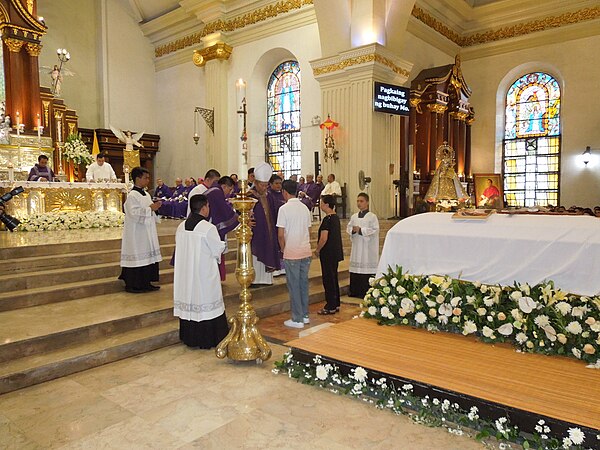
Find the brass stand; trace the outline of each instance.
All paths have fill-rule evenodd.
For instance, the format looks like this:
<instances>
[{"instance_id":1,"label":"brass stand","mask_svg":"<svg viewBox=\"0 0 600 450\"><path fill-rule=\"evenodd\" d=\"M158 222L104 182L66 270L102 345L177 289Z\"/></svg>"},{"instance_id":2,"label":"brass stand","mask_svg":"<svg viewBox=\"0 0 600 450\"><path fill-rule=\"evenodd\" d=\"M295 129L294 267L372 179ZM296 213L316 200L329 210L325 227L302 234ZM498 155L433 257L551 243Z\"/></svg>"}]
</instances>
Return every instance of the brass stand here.
<instances>
[{"instance_id":1,"label":"brass stand","mask_svg":"<svg viewBox=\"0 0 600 450\"><path fill-rule=\"evenodd\" d=\"M270 348L260 333L256 326L258 318L251 304L252 295L249 288L255 277L255 273L252 262L251 245L252 231L249 225L250 217L250 212L257 200L247 197L247 181L243 179L240 193L232 201L234 207L240 214L239 218L240 226L236 231L236 235L238 243L236 272L236 277L242 288L240 295L240 308L236 315L228 319L231 327L227 336L220 342L215 351L217 357L222 359L226 357L236 361L245 361L256 360L260 362L270 359L272 353Z\"/></svg>"}]
</instances>

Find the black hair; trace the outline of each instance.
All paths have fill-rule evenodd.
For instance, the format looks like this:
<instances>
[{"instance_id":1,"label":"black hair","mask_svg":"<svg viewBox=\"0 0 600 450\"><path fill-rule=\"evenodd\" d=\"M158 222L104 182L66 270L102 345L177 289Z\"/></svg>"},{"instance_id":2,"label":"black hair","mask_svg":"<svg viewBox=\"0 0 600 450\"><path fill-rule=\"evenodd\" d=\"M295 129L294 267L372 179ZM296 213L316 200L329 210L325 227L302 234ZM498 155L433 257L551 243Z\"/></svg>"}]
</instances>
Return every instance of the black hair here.
<instances>
[{"instance_id":1,"label":"black hair","mask_svg":"<svg viewBox=\"0 0 600 450\"><path fill-rule=\"evenodd\" d=\"M283 181L282 188L284 190L288 193L293 196L296 196L298 187L298 183L295 181L291 180L287 180Z\"/></svg>"},{"instance_id":2,"label":"black hair","mask_svg":"<svg viewBox=\"0 0 600 450\"><path fill-rule=\"evenodd\" d=\"M253 174L254 174L254 167L252 167L248 169L248 175Z\"/></svg>"},{"instance_id":3,"label":"black hair","mask_svg":"<svg viewBox=\"0 0 600 450\"><path fill-rule=\"evenodd\" d=\"M203 194L196 194L190 198L189 203L190 208L191 212L198 213L199 213L202 208L206 205L208 204L208 198Z\"/></svg>"},{"instance_id":4,"label":"black hair","mask_svg":"<svg viewBox=\"0 0 600 450\"><path fill-rule=\"evenodd\" d=\"M321 197L320 202L323 203L327 204L331 209L335 209L335 198L331 195L325 195Z\"/></svg>"},{"instance_id":5,"label":"black hair","mask_svg":"<svg viewBox=\"0 0 600 450\"><path fill-rule=\"evenodd\" d=\"M363 197L368 203L370 200L369 195L367 193L363 192L360 193L356 196L359 197Z\"/></svg>"},{"instance_id":6,"label":"black hair","mask_svg":"<svg viewBox=\"0 0 600 450\"><path fill-rule=\"evenodd\" d=\"M105 153L101 152L96 155L96 159L100 158L104 158L106 157Z\"/></svg>"},{"instance_id":7,"label":"black hair","mask_svg":"<svg viewBox=\"0 0 600 450\"><path fill-rule=\"evenodd\" d=\"M270 177L269 182L271 184L278 180L282 181L282 177L276 174L274 174Z\"/></svg>"},{"instance_id":8,"label":"black hair","mask_svg":"<svg viewBox=\"0 0 600 450\"><path fill-rule=\"evenodd\" d=\"M215 178L219 179L221 176L221 174L215 169L211 169L206 172L204 179Z\"/></svg>"},{"instance_id":9,"label":"black hair","mask_svg":"<svg viewBox=\"0 0 600 450\"><path fill-rule=\"evenodd\" d=\"M131 176L134 182L134 184L137 178L141 178L145 173L148 173L149 175L149 171L145 168L141 167L135 167L131 172Z\"/></svg>"},{"instance_id":10,"label":"black hair","mask_svg":"<svg viewBox=\"0 0 600 450\"><path fill-rule=\"evenodd\" d=\"M42 159L48 160L48 157L47 156L42 154L43 155L39 155L38 160L39 163Z\"/></svg>"},{"instance_id":11,"label":"black hair","mask_svg":"<svg viewBox=\"0 0 600 450\"><path fill-rule=\"evenodd\" d=\"M218 184L221 185L226 185L231 187L235 184L232 178L228 176L223 176L218 180Z\"/></svg>"}]
</instances>

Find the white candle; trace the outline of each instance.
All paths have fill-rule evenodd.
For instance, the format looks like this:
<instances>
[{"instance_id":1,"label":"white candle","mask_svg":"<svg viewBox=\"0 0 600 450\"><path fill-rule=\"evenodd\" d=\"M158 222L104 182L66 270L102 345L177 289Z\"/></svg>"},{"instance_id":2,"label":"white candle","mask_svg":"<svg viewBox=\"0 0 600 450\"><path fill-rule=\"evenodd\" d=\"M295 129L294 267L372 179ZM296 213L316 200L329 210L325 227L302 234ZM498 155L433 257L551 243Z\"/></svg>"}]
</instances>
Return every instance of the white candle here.
<instances>
[{"instance_id":1,"label":"white candle","mask_svg":"<svg viewBox=\"0 0 600 450\"><path fill-rule=\"evenodd\" d=\"M37 128L38 134L38 140L40 139L41 135L41 122L40 115L38 112L37 116L37 120L38 124Z\"/></svg>"},{"instance_id":2,"label":"white candle","mask_svg":"<svg viewBox=\"0 0 600 450\"><path fill-rule=\"evenodd\" d=\"M248 167L247 158L247 143L243 138L245 131L244 123L246 119L246 82L241 78L236 81L236 104L238 116L238 129L239 143L240 165L240 179L246 179Z\"/></svg>"},{"instance_id":3,"label":"white candle","mask_svg":"<svg viewBox=\"0 0 600 450\"><path fill-rule=\"evenodd\" d=\"M17 136L20 136L20 114L18 110L16 113L16 120Z\"/></svg>"}]
</instances>

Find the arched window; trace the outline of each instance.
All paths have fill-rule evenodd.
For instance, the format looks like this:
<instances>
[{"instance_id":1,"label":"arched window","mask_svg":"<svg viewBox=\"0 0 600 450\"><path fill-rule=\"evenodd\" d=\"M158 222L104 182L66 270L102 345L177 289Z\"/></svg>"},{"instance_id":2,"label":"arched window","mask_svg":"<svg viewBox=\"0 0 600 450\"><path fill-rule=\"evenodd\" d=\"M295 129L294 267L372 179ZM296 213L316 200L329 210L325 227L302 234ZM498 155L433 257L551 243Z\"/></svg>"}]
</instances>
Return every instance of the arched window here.
<instances>
[{"instance_id":1,"label":"arched window","mask_svg":"<svg viewBox=\"0 0 600 450\"><path fill-rule=\"evenodd\" d=\"M503 151L503 164L504 190L507 206L529 207L534 206L559 205L559 172L561 137L560 110L560 88L558 82L551 76L542 72L535 72L524 75L512 84L506 95L505 128Z\"/></svg>"},{"instance_id":2,"label":"arched window","mask_svg":"<svg viewBox=\"0 0 600 450\"><path fill-rule=\"evenodd\" d=\"M287 61L280 64L273 72L269 80L267 90L267 129L265 143L267 160L271 163L275 171L281 170L286 178L293 174L301 174L301 148L300 125L300 69L297 61Z\"/></svg>"}]
</instances>

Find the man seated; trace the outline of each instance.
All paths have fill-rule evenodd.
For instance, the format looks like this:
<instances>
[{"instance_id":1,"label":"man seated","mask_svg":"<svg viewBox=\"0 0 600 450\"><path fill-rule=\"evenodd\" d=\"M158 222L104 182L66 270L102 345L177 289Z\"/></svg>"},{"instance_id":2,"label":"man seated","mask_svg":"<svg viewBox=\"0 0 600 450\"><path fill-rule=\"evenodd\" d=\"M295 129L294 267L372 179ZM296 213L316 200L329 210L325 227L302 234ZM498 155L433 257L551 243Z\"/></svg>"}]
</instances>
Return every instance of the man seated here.
<instances>
[{"instance_id":1,"label":"man seated","mask_svg":"<svg viewBox=\"0 0 600 450\"><path fill-rule=\"evenodd\" d=\"M176 178L175 183L176 185L174 189L171 198L173 199L177 199L181 194L182 196L185 189L185 186L183 185L182 180L181 178Z\"/></svg>"},{"instance_id":2,"label":"man seated","mask_svg":"<svg viewBox=\"0 0 600 450\"><path fill-rule=\"evenodd\" d=\"M306 174L306 183L303 184L301 189L298 193L298 198L312 211L313 206L317 204L322 190L314 181L314 176L311 174Z\"/></svg>"},{"instance_id":3,"label":"man seated","mask_svg":"<svg viewBox=\"0 0 600 450\"><path fill-rule=\"evenodd\" d=\"M321 196L327 195L340 196L342 195L340 184L335 180L335 175L333 174L329 174L327 178L328 183L325 186L321 193Z\"/></svg>"},{"instance_id":4,"label":"man seated","mask_svg":"<svg viewBox=\"0 0 600 450\"><path fill-rule=\"evenodd\" d=\"M105 153L98 153L96 157L96 162L92 163L88 168L86 174L86 179L89 181L96 181L96 182L104 180L116 180L116 175L112 167L109 163L105 161Z\"/></svg>"},{"instance_id":5,"label":"man seated","mask_svg":"<svg viewBox=\"0 0 600 450\"><path fill-rule=\"evenodd\" d=\"M154 197L157 198L162 198L164 199L169 198L172 196L172 192L170 188L164 184L163 180L161 179L157 179L157 186L154 193Z\"/></svg>"},{"instance_id":6,"label":"man seated","mask_svg":"<svg viewBox=\"0 0 600 450\"><path fill-rule=\"evenodd\" d=\"M28 176L28 181L54 181L55 177L54 173L51 168L47 166L48 162L48 157L44 155L40 155L38 158L38 163L33 166Z\"/></svg>"}]
</instances>

